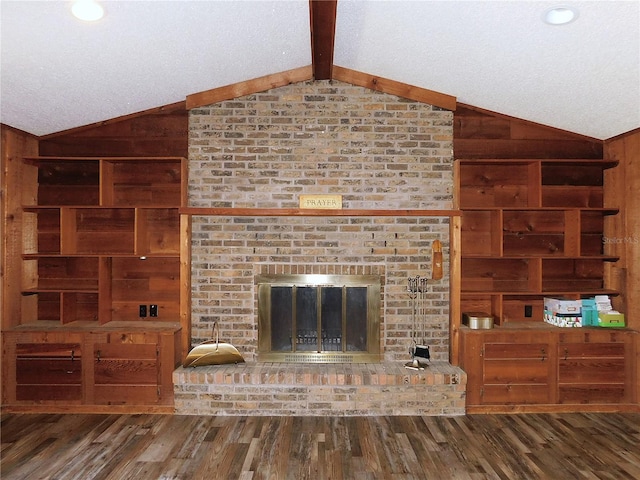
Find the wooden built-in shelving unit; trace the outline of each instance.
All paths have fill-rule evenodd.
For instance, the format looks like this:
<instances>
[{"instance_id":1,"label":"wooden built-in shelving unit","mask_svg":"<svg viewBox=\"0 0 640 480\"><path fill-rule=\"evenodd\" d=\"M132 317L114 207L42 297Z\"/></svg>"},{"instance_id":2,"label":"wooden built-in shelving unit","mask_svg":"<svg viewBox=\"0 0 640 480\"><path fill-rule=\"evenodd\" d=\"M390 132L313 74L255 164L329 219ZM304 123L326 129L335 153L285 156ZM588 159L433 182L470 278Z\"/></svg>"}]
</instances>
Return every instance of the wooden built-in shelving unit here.
<instances>
[{"instance_id":1,"label":"wooden built-in shelving unit","mask_svg":"<svg viewBox=\"0 0 640 480\"><path fill-rule=\"evenodd\" d=\"M616 162L596 159L473 159L456 159L457 191L461 215L460 276L460 312L485 312L494 318L496 328L483 331L460 327L460 364L468 372L467 407L468 412L605 410L633 409L637 401L635 387L635 332L627 329L583 328L570 330L544 324L544 297L576 299L606 294L616 296L618 292L605 286L605 265L619 259L606 250L603 242L606 218L617 215L618 209L604 205L604 171L616 166Z\"/></svg>"},{"instance_id":2,"label":"wooden built-in shelving unit","mask_svg":"<svg viewBox=\"0 0 640 480\"><path fill-rule=\"evenodd\" d=\"M595 160L557 160L461 159L456 161L459 180L459 203L462 214L461 251L461 311L484 311L493 315L499 325L506 322L542 320L543 296L559 296L577 298L599 294L614 295L618 292L604 288L604 263L616 261L617 257L605 254L602 241L605 217L618 214L618 208L605 208L603 204L603 171L614 166L615 162Z\"/></svg>"},{"instance_id":3,"label":"wooden built-in shelving unit","mask_svg":"<svg viewBox=\"0 0 640 480\"><path fill-rule=\"evenodd\" d=\"M186 204L186 159L179 157L115 157L109 158L25 157L21 168L24 181L22 196L22 277L20 318L4 331L4 403L10 407L25 408L35 403L45 407L72 405L85 409L92 405L146 405L156 409L169 408L173 401L171 374L183 355L182 320L188 316L181 289L185 283L181 257L181 217L178 210ZM143 304L147 312L143 317L139 309Z\"/></svg>"}]
</instances>

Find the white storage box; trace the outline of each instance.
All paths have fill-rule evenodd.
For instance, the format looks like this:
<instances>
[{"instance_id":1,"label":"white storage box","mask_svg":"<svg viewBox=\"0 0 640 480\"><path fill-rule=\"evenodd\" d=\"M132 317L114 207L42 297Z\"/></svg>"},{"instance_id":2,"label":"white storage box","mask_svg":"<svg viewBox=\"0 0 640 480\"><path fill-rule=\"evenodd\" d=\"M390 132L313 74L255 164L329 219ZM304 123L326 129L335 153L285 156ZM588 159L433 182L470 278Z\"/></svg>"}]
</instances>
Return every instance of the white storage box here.
<instances>
[{"instance_id":1,"label":"white storage box","mask_svg":"<svg viewBox=\"0 0 640 480\"><path fill-rule=\"evenodd\" d=\"M569 300L556 298L546 297L544 299L544 309L549 312L556 314L565 315L581 315L582 304L581 300Z\"/></svg>"}]
</instances>

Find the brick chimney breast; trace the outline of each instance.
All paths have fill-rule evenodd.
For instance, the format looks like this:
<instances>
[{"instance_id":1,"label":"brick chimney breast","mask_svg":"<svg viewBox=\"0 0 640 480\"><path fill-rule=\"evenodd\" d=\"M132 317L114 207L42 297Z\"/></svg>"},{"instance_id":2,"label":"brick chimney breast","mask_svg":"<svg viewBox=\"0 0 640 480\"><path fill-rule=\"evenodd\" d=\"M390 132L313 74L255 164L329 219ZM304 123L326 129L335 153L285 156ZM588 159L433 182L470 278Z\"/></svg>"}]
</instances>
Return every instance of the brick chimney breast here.
<instances>
[{"instance_id":1,"label":"brick chimney breast","mask_svg":"<svg viewBox=\"0 0 640 480\"><path fill-rule=\"evenodd\" d=\"M295 84L191 110L189 132L189 207L273 208L299 208L299 195L342 195L343 209L453 209L453 113L436 107L336 81L312 81ZM407 360L413 326L412 301L406 290L408 277L430 276L432 241L441 240L445 254L444 279L429 282L422 333L435 361L448 361L449 334L448 217L335 217L247 217L195 215L192 228L192 328L193 344L209 338L213 322L219 322L221 338L234 344L249 362L255 359L257 344L257 299L255 278L266 269L282 269L289 273L355 274L365 268L383 272L381 311L381 341L385 361Z\"/></svg>"}]
</instances>

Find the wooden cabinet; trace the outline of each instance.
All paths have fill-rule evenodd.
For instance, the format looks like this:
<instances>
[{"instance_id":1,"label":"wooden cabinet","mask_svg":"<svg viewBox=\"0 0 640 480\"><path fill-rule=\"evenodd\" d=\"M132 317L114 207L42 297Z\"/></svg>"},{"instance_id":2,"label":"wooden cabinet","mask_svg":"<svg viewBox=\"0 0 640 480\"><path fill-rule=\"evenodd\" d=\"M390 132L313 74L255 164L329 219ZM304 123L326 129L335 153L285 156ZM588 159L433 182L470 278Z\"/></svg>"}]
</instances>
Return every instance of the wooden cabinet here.
<instances>
[{"instance_id":1,"label":"wooden cabinet","mask_svg":"<svg viewBox=\"0 0 640 480\"><path fill-rule=\"evenodd\" d=\"M506 327L483 331L462 327L461 332L461 367L468 373L467 392L467 409L469 413L511 411L560 411L633 409L636 402L634 385L635 332L630 330L618 330L612 331L595 328L583 328L567 330L553 327L531 325L531 327Z\"/></svg>"},{"instance_id":2,"label":"wooden cabinet","mask_svg":"<svg viewBox=\"0 0 640 480\"><path fill-rule=\"evenodd\" d=\"M178 210L186 203L186 159L179 157L86 158L28 157L22 161L23 192L22 221L22 279L19 320L3 324L5 359L16 371L7 372L12 382L5 382L3 394L4 403L32 401L89 405L114 404L167 404L172 400L171 373L180 360L185 339L180 340L181 320L187 317L186 299L181 290L186 272L181 261L181 218Z\"/></svg>"},{"instance_id":3,"label":"wooden cabinet","mask_svg":"<svg viewBox=\"0 0 640 480\"><path fill-rule=\"evenodd\" d=\"M604 248L603 236L606 216L616 215L619 210L603 206L603 171L614 166L615 162L600 160L547 159L515 160L476 159L468 160L456 160L460 208L462 212L461 229L461 311L482 311L492 314L499 325L511 322L543 321L543 297L558 296L575 299L598 294L618 294L604 286L605 263L616 261L617 257L608 255Z\"/></svg>"},{"instance_id":4,"label":"wooden cabinet","mask_svg":"<svg viewBox=\"0 0 640 480\"><path fill-rule=\"evenodd\" d=\"M64 411L101 411L96 406L104 405L117 406L143 406L151 411L171 411L173 400L172 372L180 362L180 328L176 325L166 325L159 322L146 322L141 325L134 325L130 322L112 322L99 328L82 323L44 330L35 325L25 325L3 333L3 377L5 385L3 403L10 408L26 410L33 406Z\"/></svg>"}]
</instances>

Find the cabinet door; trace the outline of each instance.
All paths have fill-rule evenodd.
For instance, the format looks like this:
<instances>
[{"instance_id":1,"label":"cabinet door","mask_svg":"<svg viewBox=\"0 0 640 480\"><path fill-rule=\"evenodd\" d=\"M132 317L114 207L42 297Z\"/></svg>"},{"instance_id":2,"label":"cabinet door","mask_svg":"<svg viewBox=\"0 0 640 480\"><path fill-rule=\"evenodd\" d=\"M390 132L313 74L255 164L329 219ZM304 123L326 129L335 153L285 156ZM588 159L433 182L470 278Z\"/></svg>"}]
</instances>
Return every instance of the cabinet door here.
<instances>
[{"instance_id":1,"label":"cabinet door","mask_svg":"<svg viewBox=\"0 0 640 480\"><path fill-rule=\"evenodd\" d=\"M551 402L551 390L549 385L551 376L551 362L549 358L549 344L545 342L521 344L515 343L499 343L485 342L483 348L483 373L481 399L482 404L538 404Z\"/></svg>"},{"instance_id":2,"label":"cabinet door","mask_svg":"<svg viewBox=\"0 0 640 480\"><path fill-rule=\"evenodd\" d=\"M95 343L94 348L94 375L93 396L96 404L156 404L159 400L159 375L158 348L157 344L105 343Z\"/></svg>"},{"instance_id":3,"label":"cabinet door","mask_svg":"<svg viewBox=\"0 0 640 480\"><path fill-rule=\"evenodd\" d=\"M83 397L82 383L81 344L71 343L54 343L50 344L18 343L16 347L16 401L81 401Z\"/></svg>"},{"instance_id":4,"label":"cabinet door","mask_svg":"<svg viewBox=\"0 0 640 480\"><path fill-rule=\"evenodd\" d=\"M631 344L627 335L607 332L582 332L573 334L561 334L558 346L558 394L560 403L579 404L600 404L623 403L631 401L630 375L628 363L628 359L631 355Z\"/></svg>"}]
</instances>

